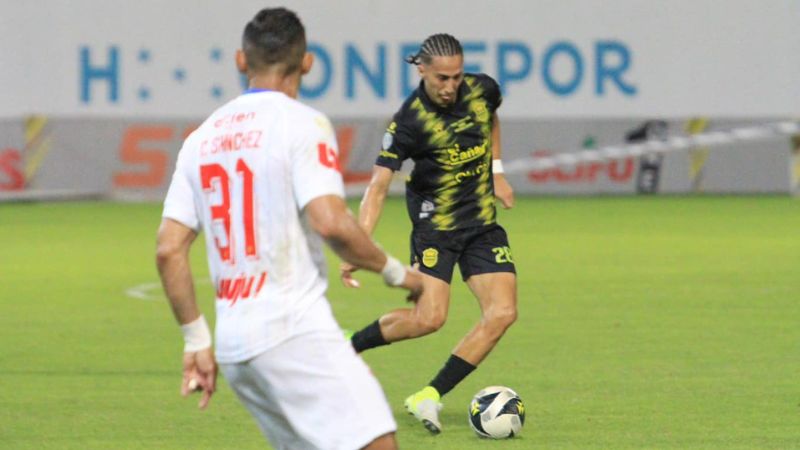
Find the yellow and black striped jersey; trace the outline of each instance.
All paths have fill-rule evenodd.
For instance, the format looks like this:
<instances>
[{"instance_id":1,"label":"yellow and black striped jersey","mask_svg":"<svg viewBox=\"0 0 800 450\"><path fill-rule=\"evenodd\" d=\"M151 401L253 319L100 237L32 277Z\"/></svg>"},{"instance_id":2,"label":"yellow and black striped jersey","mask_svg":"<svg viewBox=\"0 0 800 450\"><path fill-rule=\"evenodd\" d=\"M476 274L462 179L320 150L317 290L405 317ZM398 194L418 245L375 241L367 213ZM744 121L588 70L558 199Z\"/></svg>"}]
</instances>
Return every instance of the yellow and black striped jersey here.
<instances>
[{"instance_id":1,"label":"yellow and black striped jersey","mask_svg":"<svg viewBox=\"0 0 800 450\"><path fill-rule=\"evenodd\" d=\"M454 230L494 224L496 215L492 171L492 143L491 134L493 114L503 101L499 87L495 80L485 74L465 74L455 104L445 109L432 102L425 92L422 82L395 115L386 132L376 164L397 171L405 159L411 158L416 163L405 187L409 215L416 229L443 230Z\"/></svg>"}]
</instances>

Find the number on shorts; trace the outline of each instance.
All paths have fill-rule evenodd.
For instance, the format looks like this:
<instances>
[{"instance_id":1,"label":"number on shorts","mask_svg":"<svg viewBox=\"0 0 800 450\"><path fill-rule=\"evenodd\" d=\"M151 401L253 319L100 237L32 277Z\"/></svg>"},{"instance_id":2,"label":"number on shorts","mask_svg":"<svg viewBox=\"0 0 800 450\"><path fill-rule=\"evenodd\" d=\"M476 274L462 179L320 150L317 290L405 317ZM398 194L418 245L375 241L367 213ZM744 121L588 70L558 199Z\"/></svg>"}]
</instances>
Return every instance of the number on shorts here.
<instances>
[{"instance_id":1,"label":"number on shorts","mask_svg":"<svg viewBox=\"0 0 800 450\"><path fill-rule=\"evenodd\" d=\"M496 247L491 250L495 253L496 261L498 264L507 263L512 263L514 262L511 254L510 249L507 245L503 247Z\"/></svg>"}]
</instances>

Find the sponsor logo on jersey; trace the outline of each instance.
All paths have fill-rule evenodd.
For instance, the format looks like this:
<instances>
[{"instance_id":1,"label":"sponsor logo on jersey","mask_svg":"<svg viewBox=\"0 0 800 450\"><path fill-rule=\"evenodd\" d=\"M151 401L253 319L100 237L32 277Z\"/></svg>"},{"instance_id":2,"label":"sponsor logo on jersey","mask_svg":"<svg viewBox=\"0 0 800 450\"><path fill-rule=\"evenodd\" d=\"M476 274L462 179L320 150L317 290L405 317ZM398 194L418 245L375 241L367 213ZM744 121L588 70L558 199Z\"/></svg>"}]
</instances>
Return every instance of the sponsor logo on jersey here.
<instances>
[{"instance_id":1,"label":"sponsor logo on jersey","mask_svg":"<svg viewBox=\"0 0 800 450\"><path fill-rule=\"evenodd\" d=\"M454 148L447 149L449 159L448 160L451 165L458 165L479 159L487 153L488 139L485 139L481 145L476 145L463 151L457 143Z\"/></svg>"},{"instance_id":2,"label":"sponsor logo on jersey","mask_svg":"<svg viewBox=\"0 0 800 450\"><path fill-rule=\"evenodd\" d=\"M474 123L471 116L467 116L451 124L450 127L454 133L460 133L472 127Z\"/></svg>"},{"instance_id":3,"label":"sponsor logo on jersey","mask_svg":"<svg viewBox=\"0 0 800 450\"><path fill-rule=\"evenodd\" d=\"M479 122L487 122L489 119L489 113L486 107L486 103L482 101L477 101L470 104L472 111L476 117Z\"/></svg>"},{"instance_id":4,"label":"sponsor logo on jersey","mask_svg":"<svg viewBox=\"0 0 800 450\"><path fill-rule=\"evenodd\" d=\"M223 278L219 280L217 284L216 295L217 301L227 301L232 308L239 300L244 300L258 296L267 279L267 272L263 272L252 276L240 276L236 278Z\"/></svg>"},{"instance_id":5,"label":"sponsor logo on jersey","mask_svg":"<svg viewBox=\"0 0 800 450\"><path fill-rule=\"evenodd\" d=\"M431 214L435 209L434 203L428 200L424 200L426 201L423 201L421 207L421 211L419 214L419 218L421 219L425 219L429 218Z\"/></svg>"},{"instance_id":6,"label":"sponsor logo on jersey","mask_svg":"<svg viewBox=\"0 0 800 450\"><path fill-rule=\"evenodd\" d=\"M456 183L460 183L466 178L477 176L488 172L489 168L489 162L483 162L473 169L466 170L459 172L455 175L455 179Z\"/></svg>"}]
</instances>

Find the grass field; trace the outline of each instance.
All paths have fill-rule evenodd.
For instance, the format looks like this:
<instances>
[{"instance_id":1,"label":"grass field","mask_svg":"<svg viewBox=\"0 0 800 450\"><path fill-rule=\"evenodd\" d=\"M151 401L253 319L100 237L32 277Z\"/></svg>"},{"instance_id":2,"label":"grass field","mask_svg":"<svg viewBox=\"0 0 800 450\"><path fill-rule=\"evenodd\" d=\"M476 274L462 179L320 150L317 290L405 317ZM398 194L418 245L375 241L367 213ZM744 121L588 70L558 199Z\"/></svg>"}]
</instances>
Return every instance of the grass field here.
<instances>
[{"instance_id":1,"label":"grass field","mask_svg":"<svg viewBox=\"0 0 800 450\"><path fill-rule=\"evenodd\" d=\"M444 434L430 437L402 408L402 400L430 380L459 339L480 315L476 304L460 282L456 283L449 321L438 334L365 353L365 358L384 386L398 421L402 449L800 449L800 199L781 197L658 197L654 198L522 199L513 211L501 213L501 222L508 229L519 272L520 318L487 361L444 400ZM154 237L160 214L159 205L102 203L0 204L0 449L254 449L266 446L254 423L224 382L205 413L178 395L182 340L159 288L155 288ZM467 426L466 411L470 397L482 387L493 384L509 385L523 397L528 416L522 436L505 442L478 439ZM389 309L404 305L398 293L382 288L376 276L362 275L363 289L345 291L334 279L329 294L342 326L358 328ZM401 200L389 201L376 238L393 253L406 256L408 224ZM202 245L192 255L196 278L208 280ZM211 289L206 281L199 286L204 310L212 313ZM132 298L126 291L136 286L146 299Z\"/></svg>"}]
</instances>

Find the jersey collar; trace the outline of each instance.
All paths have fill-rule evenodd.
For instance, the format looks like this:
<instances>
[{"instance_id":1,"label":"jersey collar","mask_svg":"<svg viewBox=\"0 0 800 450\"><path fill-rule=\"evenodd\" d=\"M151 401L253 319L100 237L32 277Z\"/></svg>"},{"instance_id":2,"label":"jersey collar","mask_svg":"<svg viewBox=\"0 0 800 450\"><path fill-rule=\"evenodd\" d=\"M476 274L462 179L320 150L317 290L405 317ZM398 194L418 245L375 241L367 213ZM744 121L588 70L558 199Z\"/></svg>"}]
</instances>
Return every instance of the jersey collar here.
<instances>
[{"instance_id":1,"label":"jersey collar","mask_svg":"<svg viewBox=\"0 0 800 450\"><path fill-rule=\"evenodd\" d=\"M243 92L243 95L265 92L270 92L274 91L270 89L256 88L250 88Z\"/></svg>"}]
</instances>

